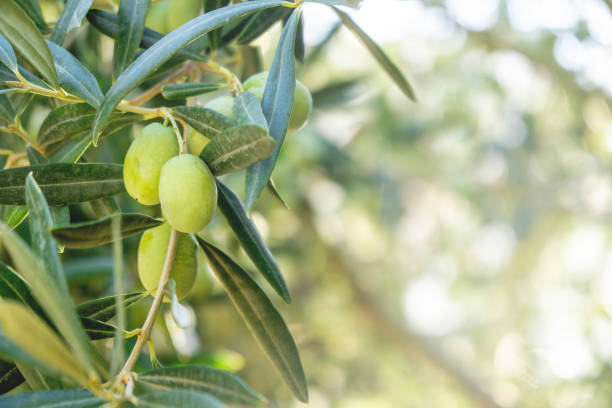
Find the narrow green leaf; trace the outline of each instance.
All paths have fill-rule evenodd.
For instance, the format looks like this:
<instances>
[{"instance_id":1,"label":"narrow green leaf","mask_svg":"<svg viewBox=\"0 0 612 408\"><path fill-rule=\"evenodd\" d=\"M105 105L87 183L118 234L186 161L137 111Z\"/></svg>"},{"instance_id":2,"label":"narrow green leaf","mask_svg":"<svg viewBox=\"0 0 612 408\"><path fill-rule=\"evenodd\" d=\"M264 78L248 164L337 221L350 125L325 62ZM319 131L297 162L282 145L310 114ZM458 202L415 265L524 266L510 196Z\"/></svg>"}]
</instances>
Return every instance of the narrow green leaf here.
<instances>
[{"instance_id":1,"label":"narrow green leaf","mask_svg":"<svg viewBox=\"0 0 612 408\"><path fill-rule=\"evenodd\" d=\"M79 27L92 4L93 0L68 0L65 5L63 10L56 24L51 31L50 40L57 44L62 45L67 34L75 28Z\"/></svg>"},{"instance_id":2,"label":"narrow green leaf","mask_svg":"<svg viewBox=\"0 0 612 408\"><path fill-rule=\"evenodd\" d=\"M145 27L145 20L149 5L149 0L121 0L119 8L119 37L115 44L113 61L114 77L118 77L124 70L134 59L139 48Z\"/></svg>"},{"instance_id":3,"label":"narrow green leaf","mask_svg":"<svg viewBox=\"0 0 612 408\"><path fill-rule=\"evenodd\" d=\"M92 144L89 133L85 133L78 138L50 146L48 150L49 154L53 154L51 158L51 163L76 163ZM55 149L61 146L61 147L56 153Z\"/></svg>"},{"instance_id":4,"label":"narrow green leaf","mask_svg":"<svg viewBox=\"0 0 612 408\"><path fill-rule=\"evenodd\" d=\"M268 356L289 388L300 401L305 402L309 399L307 385L297 348L293 339L283 319L263 291L244 269L219 249L196 236L199 244L206 254L215 274L226 290L230 298L260 346Z\"/></svg>"},{"instance_id":5,"label":"narrow green leaf","mask_svg":"<svg viewBox=\"0 0 612 408\"><path fill-rule=\"evenodd\" d=\"M356 9L360 7L363 0L306 0L304 1L310 2L314 2L328 5L333 6L343 6L350 7Z\"/></svg>"},{"instance_id":6,"label":"narrow green leaf","mask_svg":"<svg viewBox=\"0 0 612 408\"><path fill-rule=\"evenodd\" d=\"M15 4L14 0L3 0L2 5L2 13L0 13L0 33L4 35L9 42L38 70L51 86L58 87L58 79L51 54L45 41L33 22L23 10Z\"/></svg>"},{"instance_id":7,"label":"narrow green leaf","mask_svg":"<svg viewBox=\"0 0 612 408\"><path fill-rule=\"evenodd\" d=\"M271 177L268 182L266 187L268 190L273 196L284 208L289 209L291 209L290 208L287 202L282 196L278 190L274 181Z\"/></svg>"},{"instance_id":8,"label":"narrow green leaf","mask_svg":"<svg viewBox=\"0 0 612 408\"><path fill-rule=\"evenodd\" d=\"M271 175L286 134L294 98L295 84L295 41L300 14L300 10L295 10L283 30L269 74L262 102L263 111L269 125L270 135L275 141L274 151L270 157L247 168L245 195L245 208L250 211L255 201L267 183Z\"/></svg>"},{"instance_id":9,"label":"narrow green leaf","mask_svg":"<svg viewBox=\"0 0 612 408\"><path fill-rule=\"evenodd\" d=\"M14 72L18 72L18 67L17 60L16 56L12 47L8 41L4 36L0 35L0 63L4 64L7 68Z\"/></svg>"},{"instance_id":10,"label":"narrow green leaf","mask_svg":"<svg viewBox=\"0 0 612 408\"><path fill-rule=\"evenodd\" d=\"M107 244L112 242L112 229L111 227L113 220L117 219L121 220L121 235L123 238L131 236L160 225L162 221L150 217L142 214L117 214L99 219L56 227L51 230L52 234L58 242L69 248L92 248L98 246Z\"/></svg>"},{"instance_id":11,"label":"narrow green leaf","mask_svg":"<svg viewBox=\"0 0 612 408\"><path fill-rule=\"evenodd\" d=\"M27 175L31 172L41 188L50 205L64 205L82 202L116 194L123 192L125 188L123 183L122 166L115 164L75 164L54 163L46 165L29 166L7 169L0 171L0 204L12 204L21 205L25 204L24 186Z\"/></svg>"},{"instance_id":12,"label":"narrow green leaf","mask_svg":"<svg viewBox=\"0 0 612 408\"><path fill-rule=\"evenodd\" d=\"M0 395L5 394L23 383L25 380L15 364L7 362L0 361Z\"/></svg>"},{"instance_id":13,"label":"narrow green leaf","mask_svg":"<svg viewBox=\"0 0 612 408\"><path fill-rule=\"evenodd\" d=\"M20 276L11 268L0 262L0 298L5 299L12 299L20 302L29 307L40 316L45 316L39 305L32 296L30 290Z\"/></svg>"},{"instance_id":14,"label":"narrow green leaf","mask_svg":"<svg viewBox=\"0 0 612 408\"><path fill-rule=\"evenodd\" d=\"M106 35L114 39L119 39L120 33L119 16L115 14L101 10L91 9L87 15L87 19L93 26ZM200 38L187 46L183 49L177 52L177 57L190 60L204 62L208 59L198 52L208 48L208 42L206 38ZM165 35L145 27L143 33L139 46L142 48L150 48Z\"/></svg>"},{"instance_id":15,"label":"narrow green leaf","mask_svg":"<svg viewBox=\"0 0 612 408\"><path fill-rule=\"evenodd\" d=\"M25 196L30 218L29 224L30 228L30 235L37 238L32 240L33 247L39 256L47 273L54 279L62 292L62 296L69 296L69 293L65 277L58 254L58 247L49 230L53 227L53 221L45 198L41 190L32 175L33 174L29 174L26 179L25 188Z\"/></svg>"},{"instance_id":16,"label":"narrow green leaf","mask_svg":"<svg viewBox=\"0 0 612 408\"><path fill-rule=\"evenodd\" d=\"M230 3L230 0L204 0L204 11L207 13L220 8L225 7ZM222 29L217 29L208 33L209 40L211 49L214 50L218 48L221 40L222 34Z\"/></svg>"},{"instance_id":17,"label":"narrow green leaf","mask_svg":"<svg viewBox=\"0 0 612 408\"><path fill-rule=\"evenodd\" d=\"M91 340L95 340L106 339L115 337L116 327L112 325L87 317L80 316L80 320L83 327L85 331Z\"/></svg>"},{"instance_id":18,"label":"narrow green leaf","mask_svg":"<svg viewBox=\"0 0 612 408\"><path fill-rule=\"evenodd\" d=\"M260 103L255 94L248 92L243 92L236 95L234 99L233 114L239 124L256 124L268 130L268 125Z\"/></svg>"},{"instance_id":19,"label":"narrow green leaf","mask_svg":"<svg viewBox=\"0 0 612 408\"><path fill-rule=\"evenodd\" d=\"M162 85L162 96L167 99L171 100L176 99L182 99L214 91L219 89L225 85L216 83L188 82L190 83L172 84Z\"/></svg>"},{"instance_id":20,"label":"narrow green leaf","mask_svg":"<svg viewBox=\"0 0 612 408\"><path fill-rule=\"evenodd\" d=\"M6 300L0 304L0 328L3 335L33 357L57 371L70 377L78 383L84 386L89 386L88 376L81 361L72 353L66 347L56 334L33 312L25 306L12 300Z\"/></svg>"},{"instance_id":21,"label":"narrow green leaf","mask_svg":"<svg viewBox=\"0 0 612 408\"><path fill-rule=\"evenodd\" d=\"M116 312L116 300L118 296L109 296L102 298L93 300L77 305L76 309L78 314L81 316L88 317L99 321L106 322L115 316ZM141 292L131 292L123 295L123 306L126 308L139 301L149 294Z\"/></svg>"},{"instance_id":22,"label":"narrow green leaf","mask_svg":"<svg viewBox=\"0 0 612 408\"><path fill-rule=\"evenodd\" d=\"M287 303L291 302L289 291L275 259L263 240L252 221L248 218L239 198L232 190L217 179L218 199L218 206L225 217L238 240L249 257L265 278L274 289Z\"/></svg>"},{"instance_id":23,"label":"narrow green leaf","mask_svg":"<svg viewBox=\"0 0 612 408\"><path fill-rule=\"evenodd\" d=\"M36 165L45 164L48 162L46 158L38 151L31 146L27 146L26 148L26 152L28 159L29 163L32 165Z\"/></svg>"},{"instance_id":24,"label":"narrow green leaf","mask_svg":"<svg viewBox=\"0 0 612 408\"><path fill-rule=\"evenodd\" d=\"M26 13L30 18L36 25L39 30L44 33L48 31L48 27L46 22L42 14L38 0L18 0L17 3Z\"/></svg>"},{"instance_id":25,"label":"narrow green leaf","mask_svg":"<svg viewBox=\"0 0 612 408\"><path fill-rule=\"evenodd\" d=\"M120 216L112 219L111 226L112 247L113 257L113 289L117 294L115 298L116 326L113 334L114 338L112 352L110 373L112 377L116 376L119 370L120 365L123 364L125 357L124 339L125 323L125 304L123 296L124 290L124 271L123 252L122 231L122 220Z\"/></svg>"},{"instance_id":26,"label":"narrow green leaf","mask_svg":"<svg viewBox=\"0 0 612 408\"><path fill-rule=\"evenodd\" d=\"M3 221L10 227L8 228L14 229L18 226L24 221L28 214L27 208L24 206L13 206L5 213L3 217Z\"/></svg>"},{"instance_id":27,"label":"narrow green leaf","mask_svg":"<svg viewBox=\"0 0 612 408\"><path fill-rule=\"evenodd\" d=\"M49 390L50 388L44 376L41 371L35 365L31 365L20 361L16 361L15 364L17 368L20 372L24 378L27 385L32 391L45 390Z\"/></svg>"},{"instance_id":28,"label":"narrow green leaf","mask_svg":"<svg viewBox=\"0 0 612 408\"><path fill-rule=\"evenodd\" d=\"M188 365L163 368L146 372L138 375L137 381L167 389L185 389L204 392L212 395L225 403L254 406L258 406L265 405L267 401L263 396L253 390L240 378L230 372L206 366L196 365Z\"/></svg>"},{"instance_id":29,"label":"narrow green leaf","mask_svg":"<svg viewBox=\"0 0 612 408\"><path fill-rule=\"evenodd\" d=\"M235 121L213 110L199 106L181 106L172 108L172 113L178 118L183 120L201 134L211 139L218 135L221 132L236 125Z\"/></svg>"},{"instance_id":30,"label":"narrow green leaf","mask_svg":"<svg viewBox=\"0 0 612 408\"><path fill-rule=\"evenodd\" d=\"M49 372L55 372L56 370L28 353L6 336L5 336L0 327L0 358L5 361L26 363L42 369Z\"/></svg>"},{"instance_id":31,"label":"narrow green leaf","mask_svg":"<svg viewBox=\"0 0 612 408\"><path fill-rule=\"evenodd\" d=\"M52 54L61 87L70 93L82 99L97 108L100 104L104 96L99 87L96 79L72 54L62 47L52 42L47 41L48 46Z\"/></svg>"},{"instance_id":32,"label":"narrow green leaf","mask_svg":"<svg viewBox=\"0 0 612 408\"><path fill-rule=\"evenodd\" d=\"M146 77L157 70L162 64L173 56L186 45L212 30L226 24L230 19L237 18L258 10L281 5L286 3L282 0L261 0L256 2L247 2L236 4L204 14L192 20L165 36L148 49L127 68L117 79L115 83L106 94L95 119L92 134L94 145L97 145L99 135L105 123L119 102L132 90L142 83Z\"/></svg>"},{"instance_id":33,"label":"narrow green leaf","mask_svg":"<svg viewBox=\"0 0 612 408\"><path fill-rule=\"evenodd\" d=\"M295 59L303 63L305 58L305 50L304 27L304 16L303 14L299 20L297 29L295 45Z\"/></svg>"},{"instance_id":34,"label":"narrow green leaf","mask_svg":"<svg viewBox=\"0 0 612 408\"><path fill-rule=\"evenodd\" d=\"M225 408L225 405L220 402L215 398L200 392L189 390L171 390L167 391L157 391L140 396L137 398L138 402L138 407L143 408L181 407L184 408Z\"/></svg>"},{"instance_id":35,"label":"narrow green leaf","mask_svg":"<svg viewBox=\"0 0 612 408\"><path fill-rule=\"evenodd\" d=\"M107 401L95 396L88 391L84 390L52 390L50 391L42 391L21 393L0 397L0 408L13 408L17 407L26 408L91 408L99 406Z\"/></svg>"},{"instance_id":36,"label":"narrow green leaf","mask_svg":"<svg viewBox=\"0 0 612 408\"><path fill-rule=\"evenodd\" d=\"M13 124L16 113L10 101L6 95L0 93L0 126L5 126Z\"/></svg>"},{"instance_id":37,"label":"narrow green leaf","mask_svg":"<svg viewBox=\"0 0 612 408\"><path fill-rule=\"evenodd\" d=\"M407 96L412 100L416 102L416 96L412 87L400 70L390 59L384 52L380 46L364 31L353 21L349 15L334 7L332 7L341 20L344 25L357 36L360 40L389 76L403 92Z\"/></svg>"},{"instance_id":38,"label":"narrow green leaf","mask_svg":"<svg viewBox=\"0 0 612 408\"><path fill-rule=\"evenodd\" d=\"M245 45L251 43L268 30L275 24L291 14L292 10L285 7L278 7L270 10L265 10L257 12L248 22L241 31L237 38L237 43L240 45Z\"/></svg>"},{"instance_id":39,"label":"narrow green leaf","mask_svg":"<svg viewBox=\"0 0 612 408\"><path fill-rule=\"evenodd\" d=\"M200 154L200 156L208 165L214 175L220 175L225 174L243 169L269 156L272 152L274 148L274 141L268 134L266 129L258 125L247 124L245 125L240 125L227 129L219 134L209 142Z\"/></svg>"},{"instance_id":40,"label":"narrow green leaf","mask_svg":"<svg viewBox=\"0 0 612 408\"><path fill-rule=\"evenodd\" d=\"M96 111L94 107L84 103L78 104L69 104L58 107L49 113L41 125L37 142L40 146L44 146L59 141L72 138L74 136L91 128Z\"/></svg>"}]
</instances>

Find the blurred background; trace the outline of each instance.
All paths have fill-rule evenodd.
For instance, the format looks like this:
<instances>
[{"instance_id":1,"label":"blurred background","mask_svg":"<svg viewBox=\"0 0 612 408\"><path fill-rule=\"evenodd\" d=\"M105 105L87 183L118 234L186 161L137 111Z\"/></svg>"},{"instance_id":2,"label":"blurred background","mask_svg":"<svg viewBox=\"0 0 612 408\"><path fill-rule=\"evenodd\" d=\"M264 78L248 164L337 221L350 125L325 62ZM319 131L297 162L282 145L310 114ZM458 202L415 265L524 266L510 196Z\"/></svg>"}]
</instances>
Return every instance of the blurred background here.
<instances>
[{"instance_id":1,"label":"blurred background","mask_svg":"<svg viewBox=\"0 0 612 408\"><path fill-rule=\"evenodd\" d=\"M267 192L257 203L253 217L280 264L292 291L293 303L287 306L272 296L297 340L311 389L311 408L481 407L609 407L612 396L612 249L609 228L612 218L612 111L612 3L608 0L365 0L360 10L348 13L385 49L411 81L419 100L413 104L397 89L350 31L339 27L336 15L323 5L304 5L306 61L298 67L298 77L313 93L316 108L307 128L287 137L274 178L290 209L286 209ZM186 331L173 326L172 318L160 319L154 339L162 363L185 362L204 362L238 372L254 388L269 397L272 407L303 408L290 395L203 263L197 287L187 301L197 317L197 326ZM110 286L110 247L94 251L66 251L65 262L78 297L85 299L106 292ZM76 40L71 50L87 65L87 41L96 40L108 66L92 67L110 79L113 42L84 24L84 41ZM90 160L121 161L130 141L130 130L115 134L87 156ZM217 216L207 234L253 271L222 217ZM264 67L269 67L281 25L259 39ZM125 241L131 288L137 288L135 253L138 237ZM146 301L130 309L130 327L140 326L148 306ZM48 111L35 107L29 114L32 135ZM225 179L242 195L243 173ZM73 221L90 216L85 208L73 208ZM120 202L124 209L137 209L127 198Z\"/></svg>"}]
</instances>

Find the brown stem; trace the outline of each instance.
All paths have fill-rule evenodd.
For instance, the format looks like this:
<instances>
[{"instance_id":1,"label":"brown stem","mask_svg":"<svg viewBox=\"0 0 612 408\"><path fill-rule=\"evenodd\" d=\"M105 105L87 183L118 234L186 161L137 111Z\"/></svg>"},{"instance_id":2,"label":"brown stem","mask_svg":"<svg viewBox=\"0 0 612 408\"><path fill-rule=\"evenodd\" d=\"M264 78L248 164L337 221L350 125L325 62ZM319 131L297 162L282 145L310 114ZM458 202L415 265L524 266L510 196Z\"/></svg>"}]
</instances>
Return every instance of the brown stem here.
<instances>
[{"instance_id":1,"label":"brown stem","mask_svg":"<svg viewBox=\"0 0 612 408\"><path fill-rule=\"evenodd\" d=\"M197 68L197 63L193 62L187 62L184 66L173 73L155 85L151 88L137 96L129 102L132 105L140 105L148 101L157 95L162 91L162 86L174 82L181 77L190 74L193 70Z\"/></svg>"}]
</instances>

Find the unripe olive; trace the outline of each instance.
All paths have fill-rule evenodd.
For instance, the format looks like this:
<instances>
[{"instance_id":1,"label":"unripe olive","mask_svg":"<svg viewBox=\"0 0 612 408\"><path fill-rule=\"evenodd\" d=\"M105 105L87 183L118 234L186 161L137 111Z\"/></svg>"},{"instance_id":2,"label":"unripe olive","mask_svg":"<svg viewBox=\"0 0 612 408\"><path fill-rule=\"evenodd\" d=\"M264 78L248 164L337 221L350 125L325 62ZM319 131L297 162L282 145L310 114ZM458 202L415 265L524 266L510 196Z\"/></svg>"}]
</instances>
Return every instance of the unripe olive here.
<instances>
[{"instance_id":1,"label":"unripe olive","mask_svg":"<svg viewBox=\"0 0 612 408\"><path fill-rule=\"evenodd\" d=\"M156 290L162 273L170 238L171 228L168 222L144 232L141 238L138 250L138 274L143 287L154 296ZM184 298L190 291L194 285L196 279L197 269L197 249L196 245L190 237L186 234L179 233L177 248L170 277L175 280L176 286L175 288L177 297L180 299Z\"/></svg>"},{"instance_id":2,"label":"unripe olive","mask_svg":"<svg viewBox=\"0 0 612 408\"><path fill-rule=\"evenodd\" d=\"M166 35L169 31L168 27L168 23L169 1L161 1L150 5L147 14L145 22L146 27L159 32Z\"/></svg>"},{"instance_id":3,"label":"unripe olive","mask_svg":"<svg viewBox=\"0 0 612 408\"><path fill-rule=\"evenodd\" d=\"M146 126L139 137L134 140L129 148L125 158L123 172L125 185L128 193L139 202L146 205L154 205L159 203L158 187L161 169L165 162L179 153L178 142L173 130L158 123L153 123Z\"/></svg>"},{"instance_id":4,"label":"unripe olive","mask_svg":"<svg viewBox=\"0 0 612 408\"><path fill-rule=\"evenodd\" d=\"M201 10L202 0L169 0L170 6L168 12L168 27L170 31L175 29L199 15Z\"/></svg>"},{"instance_id":5,"label":"unripe olive","mask_svg":"<svg viewBox=\"0 0 612 408\"><path fill-rule=\"evenodd\" d=\"M300 81L296 81L293 104L288 127L289 131L297 131L305 125L312 110L313 102L311 94L308 90ZM243 85L244 89L255 94L260 101L263 99L264 92L268 75L268 72L262 72L252 76L245 81Z\"/></svg>"},{"instance_id":6,"label":"unripe olive","mask_svg":"<svg viewBox=\"0 0 612 408\"><path fill-rule=\"evenodd\" d=\"M168 160L162 169L159 182L159 195L162 212L168 223L176 230L187 233L194 233L203 229L212 219L217 202L217 191L214 177L204 162L197 156L190 154L184 154Z\"/></svg>"},{"instance_id":7,"label":"unripe olive","mask_svg":"<svg viewBox=\"0 0 612 408\"><path fill-rule=\"evenodd\" d=\"M234 98L228 95L217 97L208 102L204 107L211 109L228 117L232 119L235 119L233 112Z\"/></svg>"},{"instance_id":8,"label":"unripe olive","mask_svg":"<svg viewBox=\"0 0 612 408\"><path fill-rule=\"evenodd\" d=\"M192 130L189 136L188 141L188 145L189 153L193 154L197 156L199 155L210 140L210 139L198 132Z\"/></svg>"}]
</instances>

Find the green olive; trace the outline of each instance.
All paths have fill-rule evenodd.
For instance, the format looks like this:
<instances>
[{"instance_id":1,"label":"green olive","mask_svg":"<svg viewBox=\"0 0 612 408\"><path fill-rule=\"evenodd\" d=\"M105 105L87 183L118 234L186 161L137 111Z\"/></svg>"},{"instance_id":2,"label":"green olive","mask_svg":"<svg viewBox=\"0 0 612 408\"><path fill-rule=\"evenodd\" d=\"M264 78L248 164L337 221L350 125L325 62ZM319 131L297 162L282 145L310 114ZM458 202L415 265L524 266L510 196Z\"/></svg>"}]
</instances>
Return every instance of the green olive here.
<instances>
[{"instance_id":1,"label":"green olive","mask_svg":"<svg viewBox=\"0 0 612 408\"><path fill-rule=\"evenodd\" d=\"M217 202L217 191L214 177L204 162L197 156L190 154L184 154L168 160L162 169L159 181L159 195L162 212L168 223L176 230L187 233L194 233L203 229L212 219Z\"/></svg>"},{"instance_id":2,"label":"green olive","mask_svg":"<svg viewBox=\"0 0 612 408\"><path fill-rule=\"evenodd\" d=\"M213 110L232 119L235 119L233 112L234 98L228 95L217 97L208 102L205 107Z\"/></svg>"},{"instance_id":3,"label":"green olive","mask_svg":"<svg viewBox=\"0 0 612 408\"><path fill-rule=\"evenodd\" d=\"M200 133L196 131L192 130L189 136L188 141L188 145L189 153L193 154L197 156L201 153L205 146L209 143L210 139Z\"/></svg>"},{"instance_id":4,"label":"green olive","mask_svg":"<svg viewBox=\"0 0 612 408\"><path fill-rule=\"evenodd\" d=\"M168 11L168 27L170 31L175 29L198 16L201 10L202 0L169 0L170 7Z\"/></svg>"},{"instance_id":5,"label":"green olive","mask_svg":"<svg viewBox=\"0 0 612 408\"><path fill-rule=\"evenodd\" d=\"M158 123L152 123L144 128L140 136L135 139L129 148L125 158L123 172L125 185L128 193L136 200L142 204L149 205L154 205L159 203L158 187L161 169L165 162L178 154L178 142L173 130Z\"/></svg>"},{"instance_id":6,"label":"green olive","mask_svg":"<svg viewBox=\"0 0 612 408\"><path fill-rule=\"evenodd\" d=\"M169 1L161 1L150 5L147 14L145 23L146 27L166 35L169 31L168 24Z\"/></svg>"},{"instance_id":7,"label":"green olive","mask_svg":"<svg viewBox=\"0 0 612 408\"><path fill-rule=\"evenodd\" d=\"M141 238L138 250L138 272L140 280L145 289L154 296L156 290L162 273L170 238L171 228L168 222L144 232ZM190 291L194 285L196 279L197 269L197 247L189 235L185 234L179 233L178 243L170 277L176 282L176 294L179 299L183 299Z\"/></svg>"},{"instance_id":8,"label":"green olive","mask_svg":"<svg viewBox=\"0 0 612 408\"><path fill-rule=\"evenodd\" d=\"M288 126L288 130L294 132L302 128L306 123L312 110L313 104L312 96L308 90L300 81L296 81L294 96L294 100ZM245 81L243 85L244 89L255 94L260 101L263 99L264 92L268 75L268 72L262 72L252 76Z\"/></svg>"}]
</instances>

